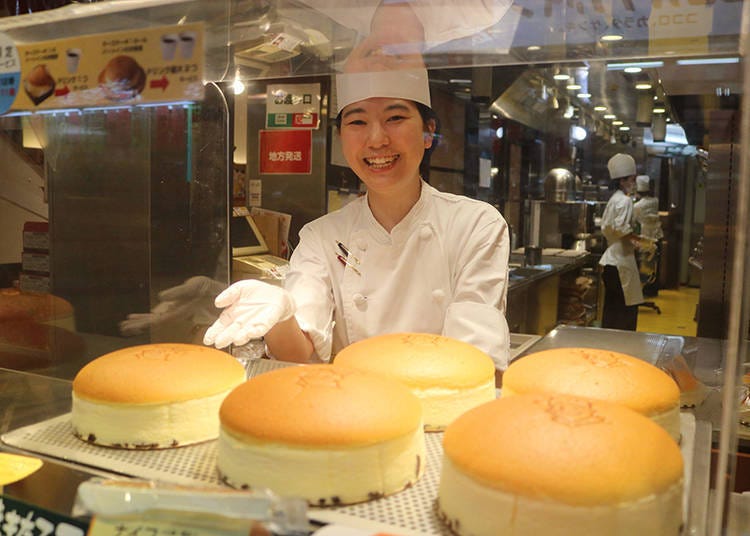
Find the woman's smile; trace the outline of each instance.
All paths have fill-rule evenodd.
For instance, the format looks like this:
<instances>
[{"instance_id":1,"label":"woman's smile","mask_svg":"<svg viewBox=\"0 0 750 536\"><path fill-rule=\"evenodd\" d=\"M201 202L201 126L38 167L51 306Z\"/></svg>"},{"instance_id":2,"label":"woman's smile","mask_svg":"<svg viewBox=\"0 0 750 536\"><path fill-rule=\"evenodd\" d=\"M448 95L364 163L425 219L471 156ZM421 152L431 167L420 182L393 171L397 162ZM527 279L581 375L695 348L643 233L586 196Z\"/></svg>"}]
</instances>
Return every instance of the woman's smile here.
<instances>
[{"instance_id":1,"label":"woman's smile","mask_svg":"<svg viewBox=\"0 0 750 536\"><path fill-rule=\"evenodd\" d=\"M366 164L373 170L386 170L392 168L400 157L400 155L396 154L395 155L379 156L367 157L363 159Z\"/></svg>"}]
</instances>

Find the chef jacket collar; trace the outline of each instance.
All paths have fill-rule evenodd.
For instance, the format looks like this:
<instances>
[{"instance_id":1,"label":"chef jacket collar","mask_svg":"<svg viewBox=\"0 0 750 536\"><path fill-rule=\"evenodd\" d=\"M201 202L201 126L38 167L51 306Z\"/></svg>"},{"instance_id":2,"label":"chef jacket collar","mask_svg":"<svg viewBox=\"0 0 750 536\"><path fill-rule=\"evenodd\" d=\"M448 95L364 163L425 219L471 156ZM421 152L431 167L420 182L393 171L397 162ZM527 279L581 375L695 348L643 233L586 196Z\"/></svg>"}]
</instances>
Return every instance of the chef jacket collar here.
<instances>
[{"instance_id":1,"label":"chef jacket collar","mask_svg":"<svg viewBox=\"0 0 750 536\"><path fill-rule=\"evenodd\" d=\"M406 241L413 230L414 225L422 218L424 213L426 213L429 194L428 190L430 186L422 180L420 195L417 201L404 218L388 233L383 227L375 218L370 208L368 194L366 194L365 205L365 215L368 226L374 239L381 244L396 243L402 243Z\"/></svg>"}]
</instances>

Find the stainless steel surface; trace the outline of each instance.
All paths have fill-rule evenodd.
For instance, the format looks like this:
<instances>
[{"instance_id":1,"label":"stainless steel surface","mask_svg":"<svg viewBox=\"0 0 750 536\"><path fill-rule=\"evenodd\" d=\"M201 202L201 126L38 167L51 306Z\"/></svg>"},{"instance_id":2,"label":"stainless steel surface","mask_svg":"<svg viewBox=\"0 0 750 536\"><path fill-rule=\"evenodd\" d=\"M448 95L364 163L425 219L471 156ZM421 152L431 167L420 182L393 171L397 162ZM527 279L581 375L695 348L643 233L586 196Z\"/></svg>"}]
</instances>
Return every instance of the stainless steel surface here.
<instances>
[{"instance_id":1,"label":"stainless steel surface","mask_svg":"<svg viewBox=\"0 0 750 536\"><path fill-rule=\"evenodd\" d=\"M703 245L704 249L700 296L698 307L698 320L697 335L702 337L719 338L727 338L729 308L732 292L730 286L732 274L732 256L734 249L733 237L737 234L737 215L739 168L740 152L738 142L740 117L738 113L729 111L718 111L710 115L711 141L710 151L712 162L706 181L706 208Z\"/></svg>"},{"instance_id":2,"label":"stainless steel surface","mask_svg":"<svg viewBox=\"0 0 750 536\"><path fill-rule=\"evenodd\" d=\"M659 334L573 326L557 326L529 349L527 353L540 351L555 348L576 347L600 348L620 352L637 357L655 365L670 336Z\"/></svg>"},{"instance_id":3,"label":"stainless steel surface","mask_svg":"<svg viewBox=\"0 0 750 536\"><path fill-rule=\"evenodd\" d=\"M542 260L542 246L525 246L524 251L524 266L536 266L541 264Z\"/></svg>"},{"instance_id":4,"label":"stainless steel surface","mask_svg":"<svg viewBox=\"0 0 750 536\"><path fill-rule=\"evenodd\" d=\"M577 199L577 194L582 191L580 178L568 169L560 168L553 168L546 175L544 181L544 196L546 201L553 202L558 202L573 201Z\"/></svg>"}]
</instances>

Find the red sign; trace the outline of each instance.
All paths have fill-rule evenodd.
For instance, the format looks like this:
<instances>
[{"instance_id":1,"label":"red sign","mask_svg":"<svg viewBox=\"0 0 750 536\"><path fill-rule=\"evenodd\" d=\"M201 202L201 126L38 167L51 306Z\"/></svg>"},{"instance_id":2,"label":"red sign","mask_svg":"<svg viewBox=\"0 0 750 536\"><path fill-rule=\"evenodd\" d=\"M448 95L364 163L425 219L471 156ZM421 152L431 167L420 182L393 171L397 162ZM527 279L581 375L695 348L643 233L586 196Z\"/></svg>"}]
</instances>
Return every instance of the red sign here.
<instances>
[{"instance_id":1,"label":"red sign","mask_svg":"<svg viewBox=\"0 0 750 536\"><path fill-rule=\"evenodd\" d=\"M260 174L310 174L312 159L312 132L308 130L261 130L259 147L260 153L259 158Z\"/></svg>"}]
</instances>

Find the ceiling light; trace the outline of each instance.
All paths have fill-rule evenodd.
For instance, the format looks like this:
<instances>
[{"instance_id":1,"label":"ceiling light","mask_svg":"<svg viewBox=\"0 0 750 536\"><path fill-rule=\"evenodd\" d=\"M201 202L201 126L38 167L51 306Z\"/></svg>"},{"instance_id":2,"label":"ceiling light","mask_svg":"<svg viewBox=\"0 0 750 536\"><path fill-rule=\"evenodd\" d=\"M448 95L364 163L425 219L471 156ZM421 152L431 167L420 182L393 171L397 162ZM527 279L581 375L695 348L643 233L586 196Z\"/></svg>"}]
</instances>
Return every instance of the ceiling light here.
<instances>
[{"instance_id":1,"label":"ceiling light","mask_svg":"<svg viewBox=\"0 0 750 536\"><path fill-rule=\"evenodd\" d=\"M471 84L473 80L469 79L449 79L449 83L454 84Z\"/></svg>"},{"instance_id":2,"label":"ceiling light","mask_svg":"<svg viewBox=\"0 0 750 536\"><path fill-rule=\"evenodd\" d=\"M739 57L725 57L723 58L704 58L684 59L676 60L677 65L699 65L722 64L730 64L739 63Z\"/></svg>"},{"instance_id":3,"label":"ceiling light","mask_svg":"<svg viewBox=\"0 0 750 536\"><path fill-rule=\"evenodd\" d=\"M626 70L630 68L654 68L663 67L664 63L663 61L644 61L642 62L631 62L613 63L607 64L607 70Z\"/></svg>"},{"instance_id":4,"label":"ceiling light","mask_svg":"<svg viewBox=\"0 0 750 536\"><path fill-rule=\"evenodd\" d=\"M607 119L615 119L616 117L616 115L614 114L606 114L602 116L604 117L602 118Z\"/></svg>"},{"instance_id":5,"label":"ceiling light","mask_svg":"<svg viewBox=\"0 0 750 536\"><path fill-rule=\"evenodd\" d=\"M591 95L592 94L583 92L577 94L577 97L582 99L586 99L591 97Z\"/></svg>"},{"instance_id":6,"label":"ceiling light","mask_svg":"<svg viewBox=\"0 0 750 536\"><path fill-rule=\"evenodd\" d=\"M600 37L600 40L606 42L610 42L619 41L623 39L623 36L618 34L607 34Z\"/></svg>"},{"instance_id":7,"label":"ceiling light","mask_svg":"<svg viewBox=\"0 0 750 536\"><path fill-rule=\"evenodd\" d=\"M627 67L622 70L627 73L639 73L643 70L641 67L633 66L631 67Z\"/></svg>"},{"instance_id":8,"label":"ceiling light","mask_svg":"<svg viewBox=\"0 0 750 536\"><path fill-rule=\"evenodd\" d=\"M553 78L556 80L568 80L570 77L570 75L563 73L558 73L553 76Z\"/></svg>"},{"instance_id":9,"label":"ceiling light","mask_svg":"<svg viewBox=\"0 0 750 536\"><path fill-rule=\"evenodd\" d=\"M619 129L621 131L629 131L630 129L630 127L628 126L620 126Z\"/></svg>"},{"instance_id":10,"label":"ceiling light","mask_svg":"<svg viewBox=\"0 0 750 536\"><path fill-rule=\"evenodd\" d=\"M652 88L653 87L651 83L645 82L640 82L635 85L635 89L640 90L647 90Z\"/></svg>"},{"instance_id":11,"label":"ceiling light","mask_svg":"<svg viewBox=\"0 0 750 536\"><path fill-rule=\"evenodd\" d=\"M587 136L587 132L586 129L578 125L571 125L570 130L570 137L575 140L580 141L584 140Z\"/></svg>"},{"instance_id":12,"label":"ceiling light","mask_svg":"<svg viewBox=\"0 0 750 536\"><path fill-rule=\"evenodd\" d=\"M243 82L238 78L236 78L233 83L232 85L233 91L235 95L239 95L243 93L245 90L245 86Z\"/></svg>"},{"instance_id":13,"label":"ceiling light","mask_svg":"<svg viewBox=\"0 0 750 536\"><path fill-rule=\"evenodd\" d=\"M653 114L662 114L666 112L666 108L665 108L664 104L655 104L652 110Z\"/></svg>"},{"instance_id":14,"label":"ceiling light","mask_svg":"<svg viewBox=\"0 0 750 536\"><path fill-rule=\"evenodd\" d=\"M599 106L595 106L594 109L596 111L606 111L607 109L607 107L602 105L597 105Z\"/></svg>"},{"instance_id":15,"label":"ceiling light","mask_svg":"<svg viewBox=\"0 0 750 536\"><path fill-rule=\"evenodd\" d=\"M529 51L537 51L541 49L541 47L537 45L531 45L527 47L528 52Z\"/></svg>"},{"instance_id":16,"label":"ceiling light","mask_svg":"<svg viewBox=\"0 0 750 536\"><path fill-rule=\"evenodd\" d=\"M623 121L619 120L614 120L616 121L612 121L612 125L617 126L622 125L623 123Z\"/></svg>"},{"instance_id":17,"label":"ceiling light","mask_svg":"<svg viewBox=\"0 0 750 536\"><path fill-rule=\"evenodd\" d=\"M571 83L573 84L568 84L566 87L566 89L571 90L577 90L581 89L581 85L576 83Z\"/></svg>"}]
</instances>

